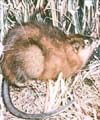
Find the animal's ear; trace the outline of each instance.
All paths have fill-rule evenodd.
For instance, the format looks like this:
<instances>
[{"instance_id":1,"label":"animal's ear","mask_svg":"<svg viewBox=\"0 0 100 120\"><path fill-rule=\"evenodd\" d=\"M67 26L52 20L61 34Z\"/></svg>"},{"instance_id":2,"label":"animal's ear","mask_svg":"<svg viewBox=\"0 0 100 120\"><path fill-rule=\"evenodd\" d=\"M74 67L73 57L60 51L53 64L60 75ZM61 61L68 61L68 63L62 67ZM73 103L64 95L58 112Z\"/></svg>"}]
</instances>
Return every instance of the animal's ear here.
<instances>
[{"instance_id":1,"label":"animal's ear","mask_svg":"<svg viewBox=\"0 0 100 120\"><path fill-rule=\"evenodd\" d=\"M78 42L73 42L72 45L74 49L75 53L77 53L80 47L80 43Z\"/></svg>"}]
</instances>

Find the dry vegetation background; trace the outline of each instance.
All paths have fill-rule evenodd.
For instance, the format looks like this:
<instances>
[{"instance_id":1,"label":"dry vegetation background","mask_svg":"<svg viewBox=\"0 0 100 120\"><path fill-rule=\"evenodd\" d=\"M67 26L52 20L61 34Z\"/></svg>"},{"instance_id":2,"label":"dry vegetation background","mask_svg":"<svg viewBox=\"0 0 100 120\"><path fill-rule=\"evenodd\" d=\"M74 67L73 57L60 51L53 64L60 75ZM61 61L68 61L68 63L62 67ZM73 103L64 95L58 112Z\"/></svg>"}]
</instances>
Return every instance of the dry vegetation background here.
<instances>
[{"instance_id":1,"label":"dry vegetation background","mask_svg":"<svg viewBox=\"0 0 100 120\"><path fill-rule=\"evenodd\" d=\"M48 118L48 120L100 120L100 52L99 54L100 48L97 48L94 52L94 53L86 67L82 70L72 79L64 80L62 77L62 73L59 74L58 79L55 83L51 80L49 81L48 85L44 85L46 84L38 81L33 81L31 86L29 86L26 88L20 89L11 87L11 96L16 107L21 110L30 113L40 113L44 111L47 112L57 108L62 105L64 105L70 100L75 100L73 104L62 113L58 115L51 118ZM23 23L33 21L38 21L39 23L43 23L55 26L62 30L67 34L72 34L77 33L91 36L100 41L100 1L98 0L0 0L0 56L2 53L3 47L2 43L5 35L7 34L8 30L12 28L17 24L23 25L21 24ZM1 73L0 76L0 120L23 120L18 118L17 118L10 114L6 109L3 104L1 93L2 75ZM49 90L49 96L46 94ZM2 60L1 58L0 63Z\"/></svg>"}]
</instances>

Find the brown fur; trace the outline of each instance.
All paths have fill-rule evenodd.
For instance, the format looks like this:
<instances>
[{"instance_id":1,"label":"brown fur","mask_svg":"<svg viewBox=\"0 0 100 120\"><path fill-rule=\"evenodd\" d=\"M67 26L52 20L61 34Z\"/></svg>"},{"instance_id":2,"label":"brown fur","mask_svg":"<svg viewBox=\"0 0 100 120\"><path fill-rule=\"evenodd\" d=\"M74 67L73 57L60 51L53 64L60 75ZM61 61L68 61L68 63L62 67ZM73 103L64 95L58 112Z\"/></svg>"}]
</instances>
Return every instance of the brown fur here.
<instances>
[{"instance_id":1,"label":"brown fur","mask_svg":"<svg viewBox=\"0 0 100 120\"><path fill-rule=\"evenodd\" d=\"M91 43L86 49L86 45L84 41L86 39L91 40L90 38L79 35L67 36L61 31L56 29L56 28L49 27L33 24L27 24L23 26L23 28L19 26L9 32L4 41L5 48L4 51L4 60L2 64L2 71L4 75L12 84L17 84L15 83L20 82L22 83L28 80L33 79L38 79L48 81L46 80L51 79L55 80L57 76L60 72L63 72L63 76L67 78L68 77L73 75L85 65L92 52ZM84 54L86 53L87 55L87 51L88 49L88 54L86 58L86 60ZM77 46L76 45L75 47L76 43L78 43Z\"/></svg>"}]
</instances>

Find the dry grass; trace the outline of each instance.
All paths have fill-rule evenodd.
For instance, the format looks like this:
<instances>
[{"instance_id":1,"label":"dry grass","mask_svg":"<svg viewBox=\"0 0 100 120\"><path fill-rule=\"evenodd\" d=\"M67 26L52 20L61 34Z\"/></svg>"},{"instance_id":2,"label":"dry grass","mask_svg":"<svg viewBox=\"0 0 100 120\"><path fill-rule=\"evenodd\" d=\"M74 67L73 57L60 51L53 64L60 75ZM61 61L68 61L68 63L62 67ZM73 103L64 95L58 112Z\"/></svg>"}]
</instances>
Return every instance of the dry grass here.
<instances>
[{"instance_id":1,"label":"dry grass","mask_svg":"<svg viewBox=\"0 0 100 120\"><path fill-rule=\"evenodd\" d=\"M59 74L58 79L55 83L51 79L47 85L44 83L33 81L31 86L28 87L21 90L13 88L11 88L11 96L14 103L20 110L31 113L39 112L43 112L43 111L47 112L66 104L69 100L71 100L75 99L74 103L62 113L58 115L48 119L49 120L84 120L99 120L100 118L100 59L97 55L96 60L91 62L73 78L71 79L66 80L62 78L62 73ZM12 28L17 23L21 25L22 25L22 22L28 22L33 19L31 18L33 17L36 10L40 12L36 12L35 19L40 22L44 22L47 24L53 24L53 26L57 26L58 28L63 30L66 34L78 33L86 35L89 35L95 38L98 37L100 41L100 4L99 0L94 1L90 0L84 0L84 4L85 5L81 4L80 5L82 9L82 13L78 12L79 8L78 0L61 0L54 0L47 0L47 2L45 2L46 0L33 0L29 0L30 2L26 0L22 0L20 3L19 0L5 0L8 2L5 2L2 0L0 2L0 31L1 29L0 38L0 56L2 53L3 47L2 42L5 35L11 27ZM6 112L6 110L3 104L2 97L0 97L0 119L3 120L23 120L13 116L8 112ZM2 76L0 73L0 87L1 89ZM1 90L0 88L0 92L1 94ZM45 94L48 93L48 95Z\"/></svg>"}]
</instances>

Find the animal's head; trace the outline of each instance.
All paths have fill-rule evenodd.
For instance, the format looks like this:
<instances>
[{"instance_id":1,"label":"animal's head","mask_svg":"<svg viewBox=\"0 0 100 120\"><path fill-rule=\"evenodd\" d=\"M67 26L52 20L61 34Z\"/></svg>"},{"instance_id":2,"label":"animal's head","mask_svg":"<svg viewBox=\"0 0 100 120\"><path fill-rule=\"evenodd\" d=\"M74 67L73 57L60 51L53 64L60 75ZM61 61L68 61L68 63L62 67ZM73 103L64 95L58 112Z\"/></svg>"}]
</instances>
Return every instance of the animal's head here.
<instances>
[{"instance_id":1,"label":"animal's head","mask_svg":"<svg viewBox=\"0 0 100 120\"><path fill-rule=\"evenodd\" d=\"M83 63L83 65L85 65L89 58L93 52L93 51L97 46L97 41L92 38L87 36L77 35L73 35L72 37L71 35L70 43L73 47L74 50L77 55L78 53L78 55L82 61Z\"/></svg>"}]
</instances>

